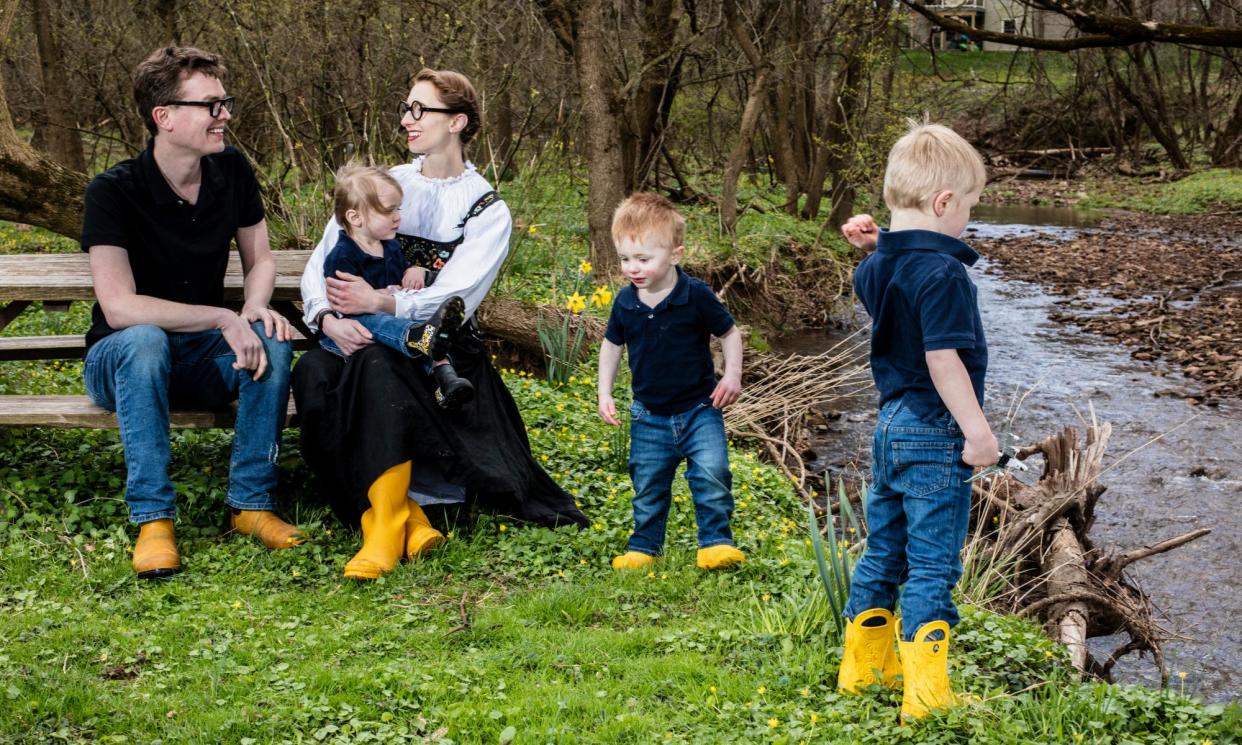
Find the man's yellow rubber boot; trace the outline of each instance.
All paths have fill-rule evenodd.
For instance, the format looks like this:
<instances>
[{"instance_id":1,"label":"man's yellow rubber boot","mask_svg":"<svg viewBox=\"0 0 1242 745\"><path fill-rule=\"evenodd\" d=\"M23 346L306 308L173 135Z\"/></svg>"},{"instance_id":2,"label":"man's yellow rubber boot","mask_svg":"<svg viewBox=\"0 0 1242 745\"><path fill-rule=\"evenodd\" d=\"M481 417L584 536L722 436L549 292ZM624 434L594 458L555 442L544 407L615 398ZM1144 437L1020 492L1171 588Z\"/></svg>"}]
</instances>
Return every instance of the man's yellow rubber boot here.
<instances>
[{"instance_id":1,"label":"man's yellow rubber boot","mask_svg":"<svg viewBox=\"0 0 1242 745\"><path fill-rule=\"evenodd\" d=\"M612 559L611 565L614 570L638 570L646 568L655 563L656 557L636 551L627 551L627 552Z\"/></svg>"},{"instance_id":2,"label":"man's yellow rubber boot","mask_svg":"<svg viewBox=\"0 0 1242 745\"><path fill-rule=\"evenodd\" d=\"M858 694L863 689L876 683L896 689L902 685L897 676L903 672L895 650L896 635L895 631L896 623L891 612L882 608L873 608L860 613L845 628L844 652L838 675L838 688L842 693Z\"/></svg>"},{"instance_id":3,"label":"man's yellow rubber boot","mask_svg":"<svg viewBox=\"0 0 1242 745\"><path fill-rule=\"evenodd\" d=\"M306 536L297 527L286 522L271 511L263 510L242 510L230 515L230 527L236 533L256 537L269 549L275 550L291 548L305 542Z\"/></svg>"},{"instance_id":4,"label":"man's yellow rubber boot","mask_svg":"<svg viewBox=\"0 0 1242 745\"><path fill-rule=\"evenodd\" d=\"M407 494L410 480L411 464L407 461L384 472L370 487L367 494L371 507L360 516L363 544L359 552L344 566L344 577L357 580L373 580L392 571L400 560L406 549L406 523L409 517L409 501Z\"/></svg>"},{"instance_id":5,"label":"man's yellow rubber boot","mask_svg":"<svg viewBox=\"0 0 1242 745\"><path fill-rule=\"evenodd\" d=\"M947 622L940 620L925 624L916 631L914 642L898 641L903 674L903 698L901 710L902 719L923 717L931 710L953 707L959 702L952 692L948 673L949 627ZM938 635L939 639L928 639Z\"/></svg>"},{"instance_id":6,"label":"man's yellow rubber boot","mask_svg":"<svg viewBox=\"0 0 1242 745\"><path fill-rule=\"evenodd\" d=\"M733 546L723 544L697 550L696 564L699 569L708 570L717 570L734 566L745 561L745 554Z\"/></svg>"},{"instance_id":7,"label":"man's yellow rubber boot","mask_svg":"<svg viewBox=\"0 0 1242 745\"><path fill-rule=\"evenodd\" d=\"M416 559L443 545L446 541L446 537L439 531L432 527L425 513L419 504L411 499L407 499L409 513L405 525L405 555L411 560Z\"/></svg>"},{"instance_id":8,"label":"man's yellow rubber boot","mask_svg":"<svg viewBox=\"0 0 1242 745\"><path fill-rule=\"evenodd\" d=\"M138 537L133 551L132 566L140 579L153 579L171 576L181 570L179 553L175 543L175 533L172 519L160 519L141 524Z\"/></svg>"}]
</instances>

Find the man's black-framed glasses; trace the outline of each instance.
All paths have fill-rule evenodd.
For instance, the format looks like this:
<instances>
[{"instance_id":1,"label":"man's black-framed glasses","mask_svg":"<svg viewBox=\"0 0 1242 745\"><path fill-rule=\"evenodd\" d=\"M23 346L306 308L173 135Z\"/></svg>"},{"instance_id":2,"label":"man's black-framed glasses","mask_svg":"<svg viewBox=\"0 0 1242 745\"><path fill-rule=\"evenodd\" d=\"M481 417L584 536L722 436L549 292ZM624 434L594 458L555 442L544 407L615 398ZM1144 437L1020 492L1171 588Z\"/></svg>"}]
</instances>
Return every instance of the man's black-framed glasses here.
<instances>
[{"instance_id":1,"label":"man's black-framed glasses","mask_svg":"<svg viewBox=\"0 0 1242 745\"><path fill-rule=\"evenodd\" d=\"M235 105L235 97L230 96L224 98L205 101L173 100L165 102L163 106L187 106L206 107L211 118L218 118L222 110L226 110L232 115Z\"/></svg>"},{"instance_id":2,"label":"man's black-framed glasses","mask_svg":"<svg viewBox=\"0 0 1242 745\"><path fill-rule=\"evenodd\" d=\"M398 107L398 112L399 118L403 118L408 111L414 121L419 121L425 113L447 113L452 114L461 113L465 113L463 109L455 108L431 107L423 105L420 101L415 101L409 103L401 101Z\"/></svg>"}]
</instances>

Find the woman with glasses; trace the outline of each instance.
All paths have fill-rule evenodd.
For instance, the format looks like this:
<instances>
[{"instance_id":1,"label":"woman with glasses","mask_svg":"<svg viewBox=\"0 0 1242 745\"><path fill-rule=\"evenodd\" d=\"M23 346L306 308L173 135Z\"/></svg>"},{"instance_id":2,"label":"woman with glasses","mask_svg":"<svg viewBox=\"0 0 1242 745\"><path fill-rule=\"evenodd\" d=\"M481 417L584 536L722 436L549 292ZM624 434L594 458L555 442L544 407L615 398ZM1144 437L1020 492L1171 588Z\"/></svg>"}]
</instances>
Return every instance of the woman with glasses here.
<instances>
[{"instance_id":1,"label":"woman with glasses","mask_svg":"<svg viewBox=\"0 0 1242 745\"><path fill-rule=\"evenodd\" d=\"M544 526L588 523L569 496L534 461L517 406L492 366L473 321L452 339L450 353L458 372L476 387L476 399L454 413L440 409L426 377L402 355L373 343L367 330L344 314L386 313L426 323L449 298L461 297L470 318L486 296L507 254L512 224L509 209L465 156L465 147L481 127L477 95L470 81L458 72L425 70L418 73L410 93L399 105L400 123L414 161L389 170L404 191L398 238L410 262L426 270L422 289L386 293L349 274L324 279L323 258L337 240L339 226L331 219L306 268L301 283L306 323L332 340L347 355L345 359L316 348L302 356L293 372L293 390L301 420L303 456L321 480L323 493L343 523L361 525L364 543L346 576L370 580L389 572L402 557L414 559L442 544L445 536L431 524L421 506L473 502L483 508Z\"/></svg>"}]
</instances>

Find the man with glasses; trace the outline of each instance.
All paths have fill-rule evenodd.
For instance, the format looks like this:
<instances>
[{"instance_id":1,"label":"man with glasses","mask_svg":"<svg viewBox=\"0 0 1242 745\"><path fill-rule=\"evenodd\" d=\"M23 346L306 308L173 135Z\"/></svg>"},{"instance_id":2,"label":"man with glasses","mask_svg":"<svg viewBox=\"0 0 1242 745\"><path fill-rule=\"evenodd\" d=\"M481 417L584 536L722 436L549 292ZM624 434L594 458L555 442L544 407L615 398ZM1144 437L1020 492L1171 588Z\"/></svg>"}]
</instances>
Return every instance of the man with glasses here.
<instances>
[{"instance_id":1,"label":"man with glasses","mask_svg":"<svg viewBox=\"0 0 1242 745\"><path fill-rule=\"evenodd\" d=\"M145 151L95 177L87 188L81 246L88 251L97 302L92 313L84 370L86 390L96 403L117 413L127 467L126 499L132 521L140 526L132 567L141 578L167 577L182 568L174 537L175 489L169 478L169 408L222 408L236 398L238 405L227 495L232 530L257 537L271 550L299 545L305 536L274 514L278 447L287 407L291 329L287 320L267 307L276 279L258 184L251 166L240 152L224 143L234 104L221 83L226 69L217 55L188 47L167 47L154 52L136 68L133 82L135 101L152 139ZM237 312L224 307L223 282L232 241L236 241L244 273L244 306Z\"/></svg>"}]
</instances>

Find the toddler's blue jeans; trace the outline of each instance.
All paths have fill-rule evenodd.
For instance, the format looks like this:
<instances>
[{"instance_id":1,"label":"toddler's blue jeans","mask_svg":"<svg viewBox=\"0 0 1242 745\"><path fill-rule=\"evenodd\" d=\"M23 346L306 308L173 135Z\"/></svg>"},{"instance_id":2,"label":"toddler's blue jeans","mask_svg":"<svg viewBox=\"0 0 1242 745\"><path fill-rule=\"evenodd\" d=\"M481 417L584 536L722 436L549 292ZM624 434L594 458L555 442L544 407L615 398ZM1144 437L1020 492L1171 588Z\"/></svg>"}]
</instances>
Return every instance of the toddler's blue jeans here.
<instances>
[{"instance_id":1,"label":"toddler's blue jeans","mask_svg":"<svg viewBox=\"0 0 1242 745\"><path fill-rule=\"evenodd\" d=\"M965 437L948 412L932 423L920 419L899 400L886 403L881 409L873 441L872 482L866 496L867 546L854 571L845 616L850 619L870 608L895 609L899 587L903 639L910 642L921 625L941 619L954 626L960 618L950 595L962 572L960 554L968 528L971 486L967 481L973 470L961 460Z\"/></svg>"},{"instance_id":2,"label":"toddler's blue jeans","mask_svg":"<svg viewBox=\"0 0 1242 745\"><path fill-rule=\"evenodd\" d=\"M175 489L167 473L170 460L169 409L220 409L236 398L238 406L226 501L233 508L251 510L275 510L272 492L278 481L277 455L287 410L292 344L265 336L262 322L250 325L262 342L267 359L266 373L256 382L252 370L233 370L236 356L218 330L181 333L167 332L154 325L136 325L116 332L93 344L84 361L84 383L93 402L117 414L127 469L126 498L132 522L138 524L176 516Z\"/></svg>"},{"instance_id":3,"label":"toddler's blue jeans","mask_svg":"<svg viewBox=\"0 0 1242 745\"><path fill-rule=\"evenodd\" d=\"M425 373L432 374L432 363L430 357L410 349L406 344L411 327L421 328L422 324L417 324L411 320L383 313L346 316L357 321L371 332L373 341L399 352L405 356L422 362ZM320 342L322 348L342 357L346 356L332 339L322 334Z\"/></svg>"},{"instance_id":4,"label":"toddler's blue jeans","mask_svg":"<svg viewBox=\"0 0 1242 745\"><path fill-rule=\"evenodd\" d=\"M731 490L732 479L728 459L727 440L721 411L708 404L701 404L686 412L669 416L655 415L636 400L631 406L629 471L635 492L633 507L635 528L628 545L629 550L655 556L662 554L671 499L671 487L677 467L683 459L687 461L686 476L693 497L699 548L733 543L730 521L734 506Z\"/></svg>"}]
</instances>

